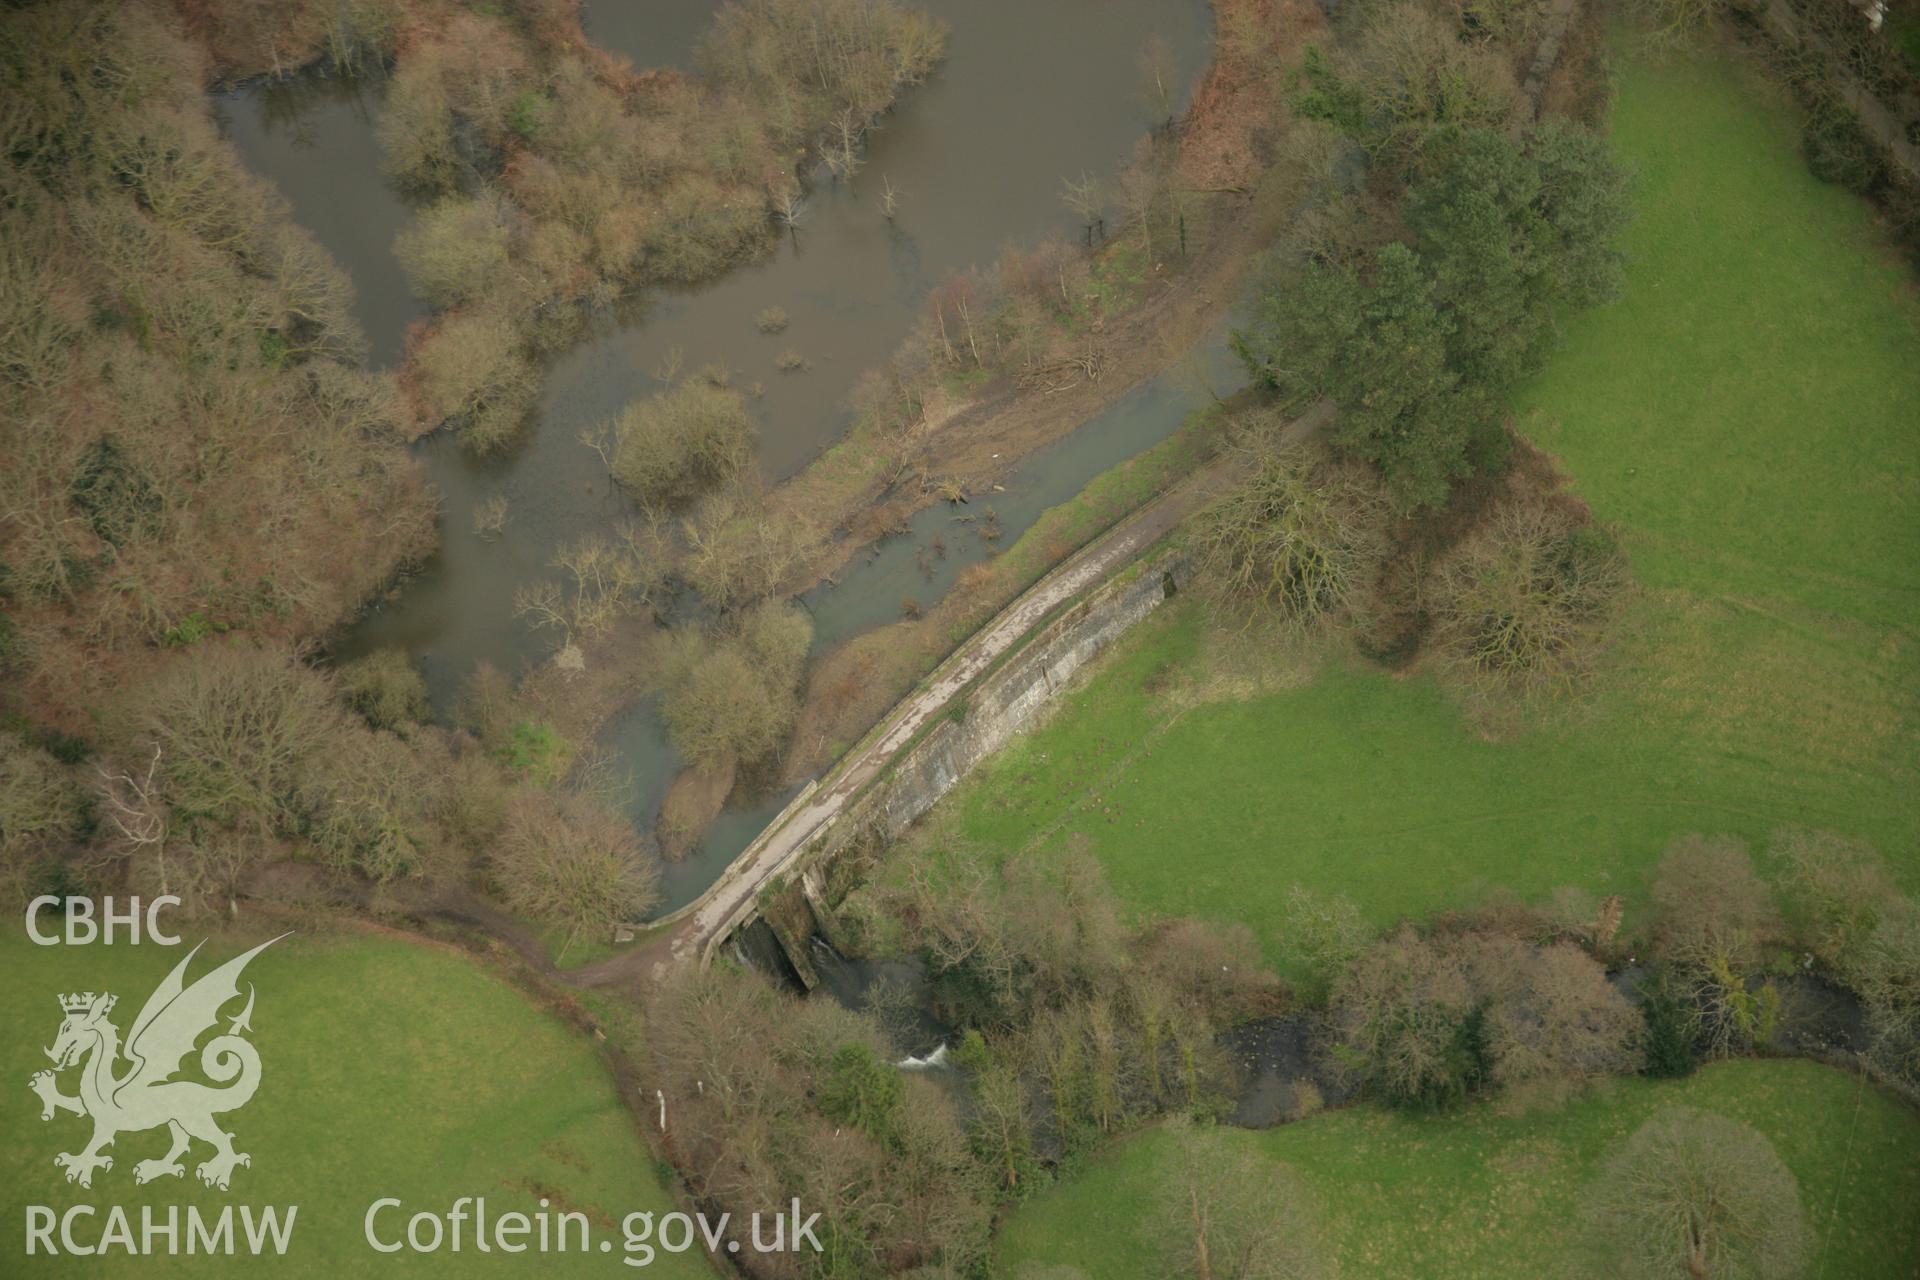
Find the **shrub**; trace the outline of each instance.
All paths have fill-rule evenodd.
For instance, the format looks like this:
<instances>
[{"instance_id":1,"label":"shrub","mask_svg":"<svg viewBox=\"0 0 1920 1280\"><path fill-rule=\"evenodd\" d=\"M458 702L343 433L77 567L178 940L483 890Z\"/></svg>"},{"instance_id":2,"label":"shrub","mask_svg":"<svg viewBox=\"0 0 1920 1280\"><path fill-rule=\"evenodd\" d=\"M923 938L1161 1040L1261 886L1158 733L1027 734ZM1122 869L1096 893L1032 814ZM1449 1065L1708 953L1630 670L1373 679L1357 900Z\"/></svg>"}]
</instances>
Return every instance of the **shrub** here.
<instances>
[{"instance_id":1,"label":"shrub","mask_svg":"<svg viewBox=\"0 0 1920 1280\"><path fill-rule=\"evenodd\" d=\"M949 1060L955 1068L976 1076L989 1068L993 1060L991 1050L978 1028L968 1028L950 1053Z\"/></svg>"},{"instance_id":2,"label":"shrub","mask_svg":"<svg viewBox=\"0 0 1920 1280\"><path fill-rule=\"evenodd\" d=\"M413 667L404 650L397 648L383 648L339 668L340 686L348 704L361 714L374 729L401 730L410 724L422 722L428 717L427 691L424 679Z\"/></svg>"},{"instance_id":3,"label":"shrub","mask_svg":"<svg viewBox=\"0 0 1920 1280\"><path fill-rule=\"evenodd\" d=\"M718 634L698 628L676 632L663 668L665 687L661 710L676 749L691 763L705 769L733 761L749 765L766 759L781 745L798 709L797 686L811 639L811 621L802 609L767 600Z\"/></svg>"},{"instance_id":4,"label":"shrub","mask_svg":"<svg viewBox=\"0 0 1920 1280\"><path fill-rule=\"evenodd\" d=\"M475 535L490 542L503 534L509 519L509 502L505 494L495 494L477 504L472 512L472 527Z\"/></svg>"},{"instance_id":5,"label":"shrub","mask_svg":"<svg viewBox=\"0 0 1920 1280\"><path fill-rule=\"evenodd\" d=\"M1324 1097L1318 1085L1309 1078L1301 1077L1291 1082L1293 1099L1285 1114L1286 1121L1295 1122L1310 1118L1325 1109Z\"/></svg>"},{"instance_id":6,"label":"shrub","mask_svg":"<svg viewBox=\"0 0 1920 1280\"><path fill-rule=\"evenodd\" d=\"M645 503L680 504L731 480L750 458L756 431L742 394L726 385L725 372L710 367L697 373L674 388L628 406L613 426L614 450L611 465L614 477Z\"/></svg>"},{"instance_id":7,"label":"shrub","mask_svg":"<svg viewBox=\"0 0 1920 1280\"><path fill-rule=\"evenodd\" d=\"M523 352L513 324L504 316L488 312L460 313L448 317L417 346L410 365L426 422L453 425L464 443L480 454L496 451L506 444L533 406L538 386L538 372Z\"/></svg>"},{"instance_id":8,"label":"shrub","mask_svg":"<svg viewBox=\"0 0 1920 1280\"><path fill-rule=\"evenodd\" d=\"M435 203L421 213L414 225L400 232L393 248L415 295L435 308L449 307L483 296L508 274L511 238L505 202L488 192L477 197L452 196Z\"/></svg>"},{"instance_id":9,"label":"shrub","mask_svg":"<svg viewBox=\"0 0 1920 1280\"><path fill-rule=\"evenodd\" d=\"M627 821L576 802L523 790L510 802L490 867L507 903L514 910L567 932L560 955L583 933L610 932L616 924L641 918L657 900L657 868Z\"/></svg>"},{"instance_id":10,"label":"shrub","mask_svg":"<svg viewBox=\"0 0 1920 1280\"><path fill-rule=\"evenodd\" d=\"M549 786L564 776L573 758L573 747L547 724L531 720L518 720L506 731L505 742L493 752L495 759L537 787Z\"/></svg>"},{"instance_id":11,"label":"shrub","mask_svg":"<svg viewBox=\"0 0 1920 1280\"><path fill-rule=\"evenodd\" d=\"M1822 99L1809 111L1802 137L1802 148L1808 168L1820 180L1837 185L1862 196L1874 195L1887 180L1887 165L1882 145L1863 129L1850 107L1838 99Z\"/></svg>"},{"instance_id":12,"label":"shrub","mask_svg":"<svg viewBox=\"0 0 1920 1280\"><path fill-rule=\"evenodd\" d=\"M756 315L755 324L758 331L763 334L771 335L783 332L789 324L789 315L783 307L769 307L762 310Z\"/></svg>"}]
</instances>

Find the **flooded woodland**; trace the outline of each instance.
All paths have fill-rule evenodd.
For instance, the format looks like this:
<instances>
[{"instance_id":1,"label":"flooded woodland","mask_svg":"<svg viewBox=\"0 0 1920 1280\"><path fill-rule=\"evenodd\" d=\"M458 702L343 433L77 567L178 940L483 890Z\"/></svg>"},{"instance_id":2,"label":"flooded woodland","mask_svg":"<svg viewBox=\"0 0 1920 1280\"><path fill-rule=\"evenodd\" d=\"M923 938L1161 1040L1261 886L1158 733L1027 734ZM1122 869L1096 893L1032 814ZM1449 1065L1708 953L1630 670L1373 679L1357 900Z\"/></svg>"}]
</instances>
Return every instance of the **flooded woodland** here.
<instances>
[{"instance_id":1,"label":"flooded woodland","mask_svg":"<svg viewBox=\"0 0 1920 1280\"><path fill-rule=\"evenodd\" d=\"M477 458L445 431L416 446L440 498L440 547L329 648L338 661L397 645L418 665L442 714L479 661L518 676L548 657L554 645L514 613L515 589L543 577L560 544L633 515L634 505L580 435L689 368L718 364L749 390L759 435L754 464L769 484L789 478L848 430L854 379L884 362L925 308L929 292L948 273L990 264L1003 247L1082 230L1060 197L1063 178L1090 172L1112 178L1154 119L1141 85L1140 50L1151 39L1170 49L1179 83L1189 85L1205 62L1211 20L1200 0L1030 6L1005 1L930 5L951 27L946 59L932 81L913 90L869 134L861 174L838 181L821 166L807 178L804 215L770 254L701 287L627 297L545 367L536 409L502 454ZM289 78L253 81L219 97L219 118L248 165L284 192L295 214L347 270L374 365L401 361L408 329L428 312L409 292L392 243L414 216L405 193L385 177L373 129L384 87L376 71L347 79L322 66ZM1000 538L1011 543L1044 509L1074 496L1092 477L1173 432L1200 393L1190 380L1168 379L1137 389L1095 420L1026 458L1009 458L992 503ZM900 615L903 599L934 605L962 569L992 553L985 540L951 532L950 516L935 506L806 597L817 651ZM687 67L713 5L599 3L582 14L588 35L638 67ZM679 763L650 698L608 711L600 743L633 779L628 806L635 824L648 830ZM692 857L664 868L662 912L694 898L791 793L786 789L750 798L719 817ZM510 516L496 537L475 532L474 509L502 499ZM755 316L772 307L787 315L781 333L759 333ZM1219 341L1207 358L1218 387L1232 380ZM891 221L877 207L883 182L901 193ZM784 352L798 353L802 367L779 368Z\"/></svg>"}]
</instances>

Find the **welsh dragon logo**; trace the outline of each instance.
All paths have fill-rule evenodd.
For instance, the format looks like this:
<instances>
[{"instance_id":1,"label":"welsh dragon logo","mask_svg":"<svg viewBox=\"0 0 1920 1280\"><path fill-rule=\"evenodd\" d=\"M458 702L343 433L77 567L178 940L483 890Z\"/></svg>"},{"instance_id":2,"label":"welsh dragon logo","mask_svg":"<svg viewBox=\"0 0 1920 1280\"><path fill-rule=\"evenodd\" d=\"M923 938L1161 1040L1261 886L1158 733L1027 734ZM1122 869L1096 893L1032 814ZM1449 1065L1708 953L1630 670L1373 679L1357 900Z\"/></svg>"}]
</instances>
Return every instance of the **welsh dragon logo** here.
<instances>
[{"instance_id":1,"label":"welsh dragon logo","mask_svg":"<svg viewBox=\"0 0 1920 1280\"><path fill-rule=\"evenodd\" d=\"M61 996L64 1018L54 1045L45 1051L55 1066L32 1075L30 1086L43 1102L43 1122L61 1110L93 1119L93 1136L81 1151L54 1156L69 1182L90 1188L95 1169L112 1170L113 1158L103 1153L120 1134L167 1126L172 1145L163 1157L138 1161L133 1170L136 1184L185 1173L181 1161L195 1138L214 1147L213 1155L195 1169L202 1182L226 1191L235 1167L252 1163L213 1118L246 1105L261 1080L258 1050L240 1034L249 1030L255 995L249 983L245 1007L199 1051L199 1070L222 1088L174 1078L204 1032L217 1025L221 1008L239 995L239 977L249 962L284 934L251 949L186 986L185 971L202 944L197 944L147 999L131 1027L123 1048L117 1026L108 1019L118 997L90 992ZM59 1093L55 1074L82 1063L77 1096ZM115 1070L123 1056L129 1065L123 1072Z\"/></svg>"}]
</instances>

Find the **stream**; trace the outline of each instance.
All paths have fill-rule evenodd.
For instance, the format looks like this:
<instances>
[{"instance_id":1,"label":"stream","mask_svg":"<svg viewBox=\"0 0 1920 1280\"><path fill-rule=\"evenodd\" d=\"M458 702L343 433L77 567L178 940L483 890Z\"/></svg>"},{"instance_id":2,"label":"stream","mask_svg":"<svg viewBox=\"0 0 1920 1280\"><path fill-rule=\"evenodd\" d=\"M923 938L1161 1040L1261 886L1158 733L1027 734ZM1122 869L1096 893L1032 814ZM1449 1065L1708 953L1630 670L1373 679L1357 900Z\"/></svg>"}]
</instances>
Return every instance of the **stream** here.
<instances>
[{"instance_id":1,"label":"stream","mask_svg":"<svg viewBox=\"0 0 1920 1280\"><path fill-rule=\"evenodd\" d=\"M868 137L865 169L854 183L812 182L804 218L771 255L696 290L648 292L604 318L549 364L534 418L504 455L476 460L444 431L416 446L442 504L440 549L331 646L337 661L399 645L424 675L435 710L444 716L461 684L483 660L516 677L547 656L553 646L512 614L514 589L545 577L557 546L634 513L579 433L664 385L673 370L719 362L756 395L759 470L770 483L791 476L846 431L848 394L859 373L881 364L909 330L930 289L950 270L990 264L1004 246L1078 229L1059 197L1061 178L1086 170L1112 177L1151 121L1138 87L1137 52L1150 35L1165 39L1186 84L1204 67L1211 24L1204 0L926 0L952 29L945 63L931 82L910 90ZM426 313L408 291L391 246L414 210L383 178L372 130L382 98L378 80L348 81L313 70L279 81L257 81L220 96L215 106L229 136L253 171L278 184L295 213L351 276L372 366L397 366L408 326ZM990 497L1003 546L1096 475L1172 433L1191 406L1233 387L1222 341L1205 347L1208 391L1187 370L1139 387L1079 430L1022 460ZM806 599L822 647L899 617L904 597L931 608L962 569L994 549L937 505ZM640 66L686 66L713 5L696 0L594 1L583 14L589 36ZM648 831L679 764L649 698L610 715L600 739L634 775L632 819ZM775 794L728 807L690 857L663 866L661 914L695 899L788 798ZM473 532L472 509L498 496L509 506L505 533L488 541ZM789 327L774 337L757 332L754 316L775 305L789 313ZM875 204L883 177L904 194L892 225ZM775 357L790 349L808 361L802 372L778 372Z\"/></svg>"}]
</instances>

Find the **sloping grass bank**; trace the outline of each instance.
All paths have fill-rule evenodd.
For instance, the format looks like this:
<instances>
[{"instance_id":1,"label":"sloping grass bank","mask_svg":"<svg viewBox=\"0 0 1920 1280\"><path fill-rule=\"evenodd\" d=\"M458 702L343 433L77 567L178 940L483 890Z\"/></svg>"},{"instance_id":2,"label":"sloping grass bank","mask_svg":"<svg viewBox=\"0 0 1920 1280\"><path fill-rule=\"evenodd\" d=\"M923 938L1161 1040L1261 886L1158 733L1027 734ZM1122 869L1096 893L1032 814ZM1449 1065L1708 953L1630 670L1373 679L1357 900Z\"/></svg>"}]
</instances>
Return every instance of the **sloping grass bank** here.
<instances>
[{"instance_id":1,"label":"sloping grass bank","mask_svg":"<svg viewBox=\"0 0 1920 1280\"><path fill-rule=\"evenodd\" d=\"M6 1138L0 1145L0 1199L7 1206L0 1255L40 1276L495 1276L604 1275L621 1271L619 1222L630 1211L675 1209L604 1065L580 1035L458 951L359 933L293 936L271 946L250 964L243 979L257 990L250 1037L262 1059L259 1091L243 1108L219 1117L252 1164L236 1170L228 1193L201 1186L193 1169L210 1151L196 1142L183 1177L135 1186L134 1165L166 1153L165 1129L122 1133L111 1150L114 1168L96 1173L90 1191L66 1183L52 1156L82 1147L91 1126L65 1112L42 1124L27 1078L49 1065L40 1048L53 1043L63 1013L56 997L69 991L112 991L120 1000L111 1017L125 1036L147 996L198 937L185 929L183 946L38 947L27 944L16 920L0 944L0 1020L11 1032L0 1052L0 1074L8 1083ZM124 1206L138 1231L140 1206L193 1206L210 1216L231 1205L299 1206L286 1257L69 1257L24 1259L24 1205L70 1205ZM477 1254L469 1224L463 1252L378 1254L363 1239L363 1217L375 1199L397 1196L405 1206L379 1219L389 1240L421 1209L443 1214L462 1196L486 1197L490 1214L574 1209L587 1213L596 1237L613 1240L614 1254ZM189 982L268 935L213 938L192 962ZM713 1275L697 1256L661 1254L647 1273L689 1278ZM80 1222L81 1239L97 1237L105 1222ZM62 1092L75 1093L77 1070L61 1076Z\"/></svg>"},{"instance_id":2,"label":"sloping grass bank","mask_svg":"<svg viewBox=\"0 0 1920 1280\"><path fill-rule=\"evenodd\" d=\"M1920 881L1920 663L1913 570L1920 564L1919 303L1863 203L1805 173L1790 111L1779 94L1721 53L1625 58L1613 124L1615 143L1640 174L1625 300L1571 322L1548 374L1523 390L1518 408L1528 434L1563 458L1577 492L1624 535L1642 588L1596 693L1581 709L1509 740L1486 741L1430 679L1339 664L1292 689L1242 701L1211 694L1214 639L1191 606L1149 621L1056 720L981 771L949 805L962 834L997 849L1042 851L1084 834L1127 899L1143 909L1246 921L1274 949L1291 885L1350 894L1378 922L1475 899L1494 884L1533 898L1562 883L1634 897L1666 843L1689 831L1735 831L1759 840L1784 823L1804 823L1866 837Z\"/></svg>"},{"instance_id":3,"label":"sloping grass bank","mask_svg":"<svg viewBox=\"0 0 1920 1280\"><path fill-rule=\"evenodd\" d=\"M1555 1112L1507 1117L1482 1104L1463 1114L1420 1119L1363 1105L1261 1133L1220 1128L1205 1136L1223 1151L1242 1146L1293 1167L1314 1195L1341 1274L1383 1280L1462 1276L1527 1278L1559 1275L1576 1246L1582 1191L1607 1155L1657 1108L1685 1105L1750 1123L1769 1139L1797 1179L1816 1245L1809 1276L1827 1280L1911 1277L1920 1266L1912 1209L1920 1200L1920 1116L1845 1073L1804 1061L1724 1062L1682 1081L1616 1080ZM1154 1274L1151 1231L1169 1143L1158 1130L1135 1136L1015 1213L1001 1236L1001 1274L1027 1263L1071 1264L1097 1277Z\"/></svg>"}]
</instances>

